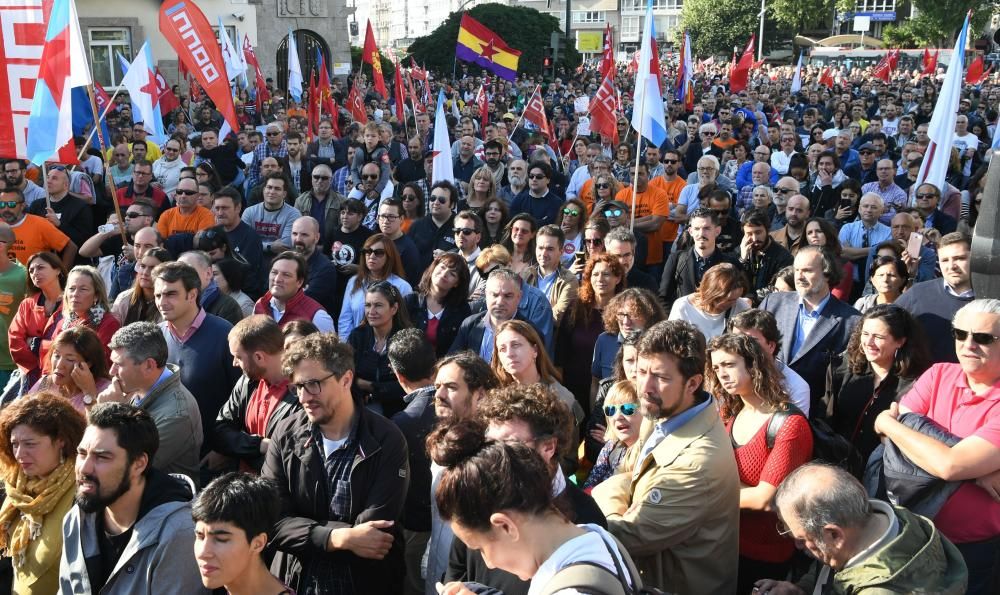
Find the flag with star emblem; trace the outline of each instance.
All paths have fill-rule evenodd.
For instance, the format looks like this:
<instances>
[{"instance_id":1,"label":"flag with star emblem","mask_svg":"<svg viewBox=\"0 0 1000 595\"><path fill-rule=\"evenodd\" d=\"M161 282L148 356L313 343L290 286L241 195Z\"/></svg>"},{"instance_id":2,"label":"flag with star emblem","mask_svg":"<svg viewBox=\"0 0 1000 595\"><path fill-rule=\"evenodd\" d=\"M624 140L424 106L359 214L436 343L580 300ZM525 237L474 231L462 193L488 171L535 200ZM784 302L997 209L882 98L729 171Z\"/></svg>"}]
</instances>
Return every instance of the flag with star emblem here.
<instances>
[{"instance_id":1,"label":"flag with star emblem","mask_svg":"<svg viewBox=\"0 0 1000 595\"><path fill-rule=\"evenodd\" d=\"M73 143L73 88L89 86L92 82L79 24L74 0L55 0L50 13L41 55L40 66L32 100L27 127L26 154L33 163L40 165L47 161L54 160L69 164L78 164Z\"/></svg>"},{"instance_id":2,"label":"flag with star emblem","mask_svg":"<svg viewBox=\"0 0 1000 595\"><path fill-rule=\"evenodd\" d=\"M499 36L466 13L461 19L456 48L456 55L458 59L473 63L507 80L515 82L519 59L521 55L520 51L509 47Z\"/></svg>"},{"instance_id":3,"label":"flag with star emblem","mask_svg":"<svg viewBox=\"0 0 1000 595\"><path fill-rule=\"evenodd\" d=\"M373 70L373 76L372 78L374 90L386 99L390 98L385 84L382 69L380 53L376 43L371 23L372 22L368 21L367 30L364 45L362 57L363 62L371 65Z\"/></svg>"},{"instance_id":4,"label":"flag with star emblem","mask_svg":"<svg viewBox=\"0 0 1000 595\"><path fill-rule=\"evenodd\" d=\"M159 85L157 83L155 66L147 39L130 65L120 54L118 55L124 74L121 83L128 91L132 107L133 123L142 122L150 140L158 144L165 142L167 138L163 126L160 105Z\"/></svg>"}]
</instances>

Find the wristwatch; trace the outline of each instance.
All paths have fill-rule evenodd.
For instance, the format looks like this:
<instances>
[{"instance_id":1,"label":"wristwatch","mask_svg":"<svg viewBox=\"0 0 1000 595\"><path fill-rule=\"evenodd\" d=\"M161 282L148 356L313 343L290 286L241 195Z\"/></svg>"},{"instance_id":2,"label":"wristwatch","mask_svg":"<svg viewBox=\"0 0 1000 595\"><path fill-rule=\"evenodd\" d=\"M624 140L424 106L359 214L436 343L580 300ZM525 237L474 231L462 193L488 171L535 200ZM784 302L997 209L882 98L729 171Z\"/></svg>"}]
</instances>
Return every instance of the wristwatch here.
<instances>
[{"instance_id":1,"label":"wristwatch","mask_svg":"<svg viewBox=\"0 0 1000 595\"><path fill-rule=\"evenodd\" d=\"M84 394L83 397L83 403L85 407L89 407L96 403L96 399L92 396L88 394Z\"/></svg>"}]
</instances>

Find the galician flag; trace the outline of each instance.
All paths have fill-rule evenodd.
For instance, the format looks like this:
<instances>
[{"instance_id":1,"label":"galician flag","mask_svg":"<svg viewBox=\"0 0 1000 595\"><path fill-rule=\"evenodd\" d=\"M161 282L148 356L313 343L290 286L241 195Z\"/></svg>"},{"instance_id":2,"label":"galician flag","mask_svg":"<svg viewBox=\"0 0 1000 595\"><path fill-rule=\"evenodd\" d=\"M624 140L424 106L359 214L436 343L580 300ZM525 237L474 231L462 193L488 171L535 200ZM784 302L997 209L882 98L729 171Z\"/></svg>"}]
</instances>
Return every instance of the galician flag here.
<instances>
[{"instance_id":1,"label":"galician flag","mask_svg":"<svg viewBox=\"0 0 1000 595\"><path fill-rule=\"evenodd\" d=\"M73 128L72 88L89 86L92 81L81 34L74 0L55 0L51 9L41 56L40 68L35 86L28 122L26 144L27 155L31 162L40 165L49 160L56 160L63 163L78 163L72 140Z\"/></svg>"},{"instance_id":2,"label":"galician flag","mask_svg":"<svg viewBox=\"0 0 1000 595\"><path fill-rule=\"evenodd\" d=\"M227 73L227 79L231 81L236 78L245 74L247 67L242 51L238 51L230 39L223 24L221 16L218 19L221 50Z\"/></svg>"},{"instance_id":3,"label":"galician flag","mask_svg":"<svg viewBox=\"0 0 1000 595\"><path fill-rule=\"evenodd\" d=\"M964 65L964 54L968 38L970 11L967 15L955 46L928 129L929 142L916 182L916 187L926 182L937 186L943 194L947 187L946 176L955 135L955 126L963 83Z\"/></svg>"},{"instance_id":4,"label":"galician flag","mask_svg":"<svg viewBox=\"0 0 1000 595\"><path fill-rule=\"evenodd\" d=\"M790 92L794 94L798 93L802 87L802 83L801 72L803 60L803 54L801 51L796 66L790 88Z\"/></svg>"},{"instance_id":5,"label":"galician flag","mask_svg":"<svg viewBox=\"0 0 1000 595\"><path fill-rule=\"evenodd\" d=\"M295 101L301 103L302 99L303 85L303 77L298 54L294 33L289 29L287 48L288 62L288 92Z\"/></svg>"},{"instance_id":6,"label":"galician flag","mask_svg":"<svg viewBox=\"0 0 1000 595\"><path fill-rule=\"evenodd\" d=\"M432 184L444 180L454 183L453 163L451 152L451 147L444 108L445 98L443 90L439 90L439 92L434 123Z\"/></svg>"},{"instance_id":7,"label":"galician flag","mask_svg":"<svg viewBox=\"0 0 1000 595\"><path fill-rule=\"evenodd\" d=\"M156 77L155 66L147 40L140 49L130 65L119 53L119 58L124 74L121 83L128 91L132 107L132 115L134 123L142 122L151 140L158 144L165 142L167 137L164 131L159 100L159 88Z\"/></svg>"},{"instance_id":8,"label":"galician flag","mask_svg":"<svg viewBox=\"0 0 1000 595\"><path fill-rule=\"evenodd\" d=\"M657 147L661 146L667 138L667 132L661 92L658 82L658 73L650 72L658 62L658 56L653 56L652 50L655 33L652 10L652 0L647 0L647 8L635 82L633 103L635 108L631 123L632 127Z\"/></svg>"}]
</instances>

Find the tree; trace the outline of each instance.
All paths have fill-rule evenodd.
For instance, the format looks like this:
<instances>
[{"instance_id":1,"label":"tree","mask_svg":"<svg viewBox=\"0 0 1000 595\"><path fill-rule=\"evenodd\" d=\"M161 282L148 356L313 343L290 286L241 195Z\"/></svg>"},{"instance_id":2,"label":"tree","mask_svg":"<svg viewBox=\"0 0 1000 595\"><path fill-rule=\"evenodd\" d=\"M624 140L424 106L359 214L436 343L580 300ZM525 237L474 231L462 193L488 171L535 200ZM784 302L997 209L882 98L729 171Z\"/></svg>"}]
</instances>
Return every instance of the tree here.
<instances>
[{"instance_id":1,"label":"tree","mask_svg":"<svg viewBox=\"0 0 1000 595\"><path fill-rule=\"evenodd\" d=\"M522 52L517 71L523 74L542 74L544 48L549 45L551 33L559 31L559 20L555 17L530 8L497 4L483 4L474 7L467 12L503 39L508 46ZM462 13L454 12L431 34L416 39L409 47L409 53L421 64L434 71L441 73L450 73L454 67L456 42ZM580 64L582 58L571 42L560 54L556 65L569 70ZM470 69L479 70L478 66L470 65Z\"/></svg>"},{"instance_id":2,"label":"tree","mask_svg":"<svg viewBox=\"0 0 1000 595\"><path fill-rule=\"evenodd\" d=\"M970 41L974 39L990 20L991 16L1000 10L1000 0L913 0L913 4L920 11L914 21L919 20L919 24L914 26L918 31L928 33L935 30L938 36L937 43L950 45L954 42L963 23L967 12L971 9L973 13L970 34Z\"/></svg>"},{"instance_id":3,"label":"tree","mask_svg":"<svg viewBox=\"0 0 1000 595\"><path fill-rule=\"evenodd\" d=\"M366 63L362 63L363 48L355 46L351 46L352 73L358 73L365 69L370 79L372 71L372 66ZM382 67L383 77L388 87L391 83L391 79L395 74L395 67L391 60L380 51L380 60Z\"/></svg>"},{"instance_id":4,"label":"tree","mask_svg":"<svg viewBox=\"0 0 1000 595\"><path fill-rule=\"evenodd\" d=\"M887 47L894 48L907 48L940 47L945 44L945 40L949 36L940 30L939 25L922 13L916 17L905 22L899 26L893 25L886 26L882 33L882 40Z\"/></svg>"},{"instance_id":5,"label":"tree","mask_svg":"<svg viewBox=\"0 0 1000 595\"><path fill-rule=\"evenodd\" d=\"M836 0L768 0L766 7L768 16L793 31L798 32L820 28L828 28L829 23Z\"/></svg>"},{"instance_id":6,"label":"tree","mask_svg":"<svg viewBox=\"0 0 1000 595\"><path fill-rule=\"evenodd\" d=\"M730 56L735 45L741 51L746 45L751 35L757 32L759 23L759 4L753 1L741 0L685 0L682 15L682 28L689 33L696 55L700 56L717 55ZM765 48L774 44L774 37L765 34Z\"/></svg>"}]
</instances>

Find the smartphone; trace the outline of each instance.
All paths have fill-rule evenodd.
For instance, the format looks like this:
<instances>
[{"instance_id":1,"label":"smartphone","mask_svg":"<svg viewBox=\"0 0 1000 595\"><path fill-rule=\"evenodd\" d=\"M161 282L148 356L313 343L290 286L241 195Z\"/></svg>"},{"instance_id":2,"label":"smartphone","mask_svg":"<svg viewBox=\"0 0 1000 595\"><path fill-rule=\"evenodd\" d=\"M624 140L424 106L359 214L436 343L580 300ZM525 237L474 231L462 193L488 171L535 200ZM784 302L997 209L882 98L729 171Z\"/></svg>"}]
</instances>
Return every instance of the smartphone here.
<instances>
[{"instance_id":1,"label":"smartphone","mask_svg":"<svg viewBox=\"0 0 1000 595\"><path fill-rule=\"evenodd\" d=\"M910 257L914 258L919 257L921 248L923 244L923 234L916 232L912 232L909 237L906 250Z\"/></svg>"},{"instance_id":2,"label":"smartphone","mask_svg":"<svg viewBox=\"0 0 1000 595\"><path fill-rule=\"evenodd\" d=\"M587 253L581 250L577 250L575 254L575 259L580 262L584 262L585 263L587 259Z\"/></svg>"},{"instance_id":3,"label":"smartphone","mask_svg":"<svg viewBox=\"0 0 1000 595\"><path fill-rule=\"evenodd\" d=\"M842 209L846 208L850 208L852 207L852 203L851 199L845 199L841 198L839 204L839 208Z\"/></svg>"}]
</instances>

